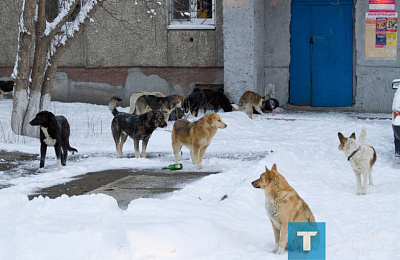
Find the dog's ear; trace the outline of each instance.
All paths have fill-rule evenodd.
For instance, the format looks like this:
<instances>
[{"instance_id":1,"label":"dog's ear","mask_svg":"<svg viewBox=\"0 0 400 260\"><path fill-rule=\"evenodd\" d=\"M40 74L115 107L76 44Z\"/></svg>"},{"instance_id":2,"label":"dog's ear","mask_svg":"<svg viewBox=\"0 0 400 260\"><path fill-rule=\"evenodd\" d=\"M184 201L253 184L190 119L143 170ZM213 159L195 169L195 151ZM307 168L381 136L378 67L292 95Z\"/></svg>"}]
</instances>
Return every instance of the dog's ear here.
<instances>
[{"instance_id":1,"label":"dog's ear","mask_svg":"<svg viewBox=\"0 0 400 260\"><path fill-rule=\"evenodd\" d=\"M274 163L271 169L272 170L273 170L277 171L277 167L275 163Z\"/></svg>"},{"instance_id":2,"label":"dog's ear","mask_svg":"<svg viewBox=\"0 0 400 260\"><path fill-rule=\"evenodd\" d=\"M345 138L341 132L338 132L338 137L341 142L344 138Z\"/></svg>"},{"instance_id":3,"label":"dog's ear","mask_svg":"<svg viewBox=\"0 0 400 260\"><path fill-rule=\"evenodd\" d=\"M270 172L268 168L267 167L266 165L265 168L265 172L269 173Z\"/></svg>"},{"instance_id":4,"label":"dog's ear","mask_svg":"<svg viewBox=\"0 0 400 260\"><path fill-rule=\"evenodd\" d=\"M355 133L352 133L350 137L350 138L355 139L356 139L356 137Z\"/></svg>"},{"instance_id":5,"label":"dog's ear","mask_svg":"<svg viewBox=\"0 0 400 260\"><path fill-rule=\"evenodd\" d=\"M214 123L215 119L215 115L213 114L209 114L209 115L207 119L208 123L211 125Z\"/></svg>"}]
</instances>

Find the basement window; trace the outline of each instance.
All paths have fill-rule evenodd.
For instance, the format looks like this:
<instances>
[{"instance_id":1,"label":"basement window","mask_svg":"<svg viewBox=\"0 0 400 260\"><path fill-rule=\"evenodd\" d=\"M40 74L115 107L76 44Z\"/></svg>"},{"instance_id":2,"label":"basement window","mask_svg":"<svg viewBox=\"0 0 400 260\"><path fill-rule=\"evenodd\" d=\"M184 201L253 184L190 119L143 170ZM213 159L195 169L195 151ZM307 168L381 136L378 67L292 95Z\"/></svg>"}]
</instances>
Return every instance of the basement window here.
<instances>
[{"instance_id":1,"label":"basement window","mask_svg":"<svg viewBox=\"0 0 400 260\"><path fill-rule=\"evenodd\" d=\"M215 0L169 0L168 12L168 16L169 22L168 29L215 29L215 17L216 11L215 4Z\"/></svg>"}]
</instances>

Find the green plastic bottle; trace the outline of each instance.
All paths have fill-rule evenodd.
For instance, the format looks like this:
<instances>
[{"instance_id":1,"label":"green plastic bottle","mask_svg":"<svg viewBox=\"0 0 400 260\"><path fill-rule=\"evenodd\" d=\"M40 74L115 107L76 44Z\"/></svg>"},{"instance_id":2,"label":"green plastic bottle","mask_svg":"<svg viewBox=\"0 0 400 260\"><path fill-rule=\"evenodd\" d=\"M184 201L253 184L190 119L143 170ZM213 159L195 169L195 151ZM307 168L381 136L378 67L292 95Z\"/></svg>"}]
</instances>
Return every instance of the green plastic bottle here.
<instances>
[{"instance_id":1,"label":"green plastic bottle","mask_svg":"<svg viewBox=\"0 0 400 260\"><path fill-rule=\"evenodd\" d=\"M171 165L164 167L161 168L164 170L168 169L171 170L179 170L183 168L183 165L181 164L171 164Z\"/></svg>"}]
</instances>

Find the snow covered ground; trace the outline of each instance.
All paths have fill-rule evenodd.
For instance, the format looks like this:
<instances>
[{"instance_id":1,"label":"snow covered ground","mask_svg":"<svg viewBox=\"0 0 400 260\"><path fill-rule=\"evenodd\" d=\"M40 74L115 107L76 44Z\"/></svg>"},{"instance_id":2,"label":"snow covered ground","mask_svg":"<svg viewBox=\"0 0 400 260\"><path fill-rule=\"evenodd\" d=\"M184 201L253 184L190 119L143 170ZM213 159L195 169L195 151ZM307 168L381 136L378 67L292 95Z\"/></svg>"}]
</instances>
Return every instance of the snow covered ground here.
<instances>
[{"instance_id":1,"label":"snow covered ground","mask_svg":"<svg viewBox=\"0 0 400 260\"><path fill-rule=\"evenodd\" d=\"M0 172L0 185L11 185L0 191L0 259L52 260L121 259L287 259L288 255L275 255L270 253L274 245L273 232L264 208L264 191L252 187L251 182L259 177L265 166L271 167L274 162L290 184L309 205L317 221L326 223L326 259L399 259L400 245L400 213L398 209L400 193L400 166L394 162L394 148L390 114L316 113L311 112L256 115L251 121L245 112L220 113L228 127L218 131L206 153L202 171L220 171L221 173L204 178L162 198L154 199L139 199L132 201L126 210L121 210L113 198L106 195L63 196L56 199L39 197L29 202L27 195L36 189L65 182L72 177L99 170L123 168L158 168L174 163L170 137L172 122L164 129L157 129L151 138L147 149L150 159L133 159L133 141L128 139L123 152L131 158L119 159L112 139L110 127L112 116L107 107L89 104L53 102L51 111L66 116L71 124L71 146L76 147L80 153L70 156L67 166L58 172L53 149L49 149L44 173L26 174L19 172ZM374 186L368 188L366 196L356 196L356 181L350 165L342 152L338 150L338 130L348 137L354 131L358 136L363 126L367 128L367 142L375 147L378 157L373 172ZM10 130L12 100L2 100L0 107L0 150L39 153L39 140L31 138L16 136ZM185 169L196 170L190 160L189 151L184 147L182 161ZM26 163L25 168L38 168L39 160ZM388 120L370 119L364 120L357 117L380 117ZM118 108L124 112L128 108Z\"/></svg>"}]
</instances>

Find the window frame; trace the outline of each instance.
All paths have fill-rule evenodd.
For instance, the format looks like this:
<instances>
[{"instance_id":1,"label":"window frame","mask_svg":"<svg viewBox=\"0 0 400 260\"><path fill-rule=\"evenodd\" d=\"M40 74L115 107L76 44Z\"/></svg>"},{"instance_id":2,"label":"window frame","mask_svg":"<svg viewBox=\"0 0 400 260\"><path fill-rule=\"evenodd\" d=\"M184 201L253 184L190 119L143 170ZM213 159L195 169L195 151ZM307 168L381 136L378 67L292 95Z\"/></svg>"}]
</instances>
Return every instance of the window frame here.
<instances>
[{"instance_id":1,"label":"window frame","mask_svg":"<svg viewBox=\"0 0 400 260\"><path fill-rule=\"evenodd\" d=\"M212 0L212 18L197 18L197 4L199 0L188 0L190 8L190 15L189 19L174 19L174 0L168 0L168 13L167 11L168 19L168 29L210 29L212 30L216 28L216 0Z\"/></svg>"}]
</instances>

